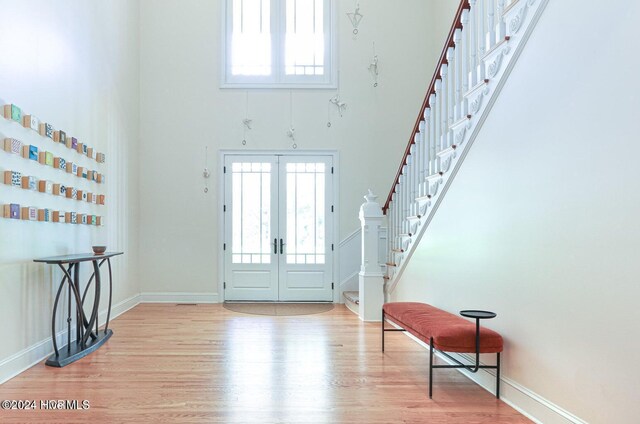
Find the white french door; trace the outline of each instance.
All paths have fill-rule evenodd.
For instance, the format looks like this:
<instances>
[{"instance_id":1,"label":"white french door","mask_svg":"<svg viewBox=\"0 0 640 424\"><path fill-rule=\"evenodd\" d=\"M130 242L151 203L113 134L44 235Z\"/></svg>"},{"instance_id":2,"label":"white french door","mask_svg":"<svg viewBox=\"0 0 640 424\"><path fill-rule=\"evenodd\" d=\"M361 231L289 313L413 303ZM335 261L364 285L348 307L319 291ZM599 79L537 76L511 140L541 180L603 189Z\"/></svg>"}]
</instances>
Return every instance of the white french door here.
<instances>
[{"instance_id":1,"label":"white french door","mask_svg":"<svg viewBox=\"0 0 640 424\"><path fill-rule=\"evenodd\" d=\"M225 191L224 220L225 229L224 242L224 280L225 300L268 301L333 301L332 277L333 273L333 207L332 156L246 155L225 155L224 187Z\"/></svg>"}]
</instances>

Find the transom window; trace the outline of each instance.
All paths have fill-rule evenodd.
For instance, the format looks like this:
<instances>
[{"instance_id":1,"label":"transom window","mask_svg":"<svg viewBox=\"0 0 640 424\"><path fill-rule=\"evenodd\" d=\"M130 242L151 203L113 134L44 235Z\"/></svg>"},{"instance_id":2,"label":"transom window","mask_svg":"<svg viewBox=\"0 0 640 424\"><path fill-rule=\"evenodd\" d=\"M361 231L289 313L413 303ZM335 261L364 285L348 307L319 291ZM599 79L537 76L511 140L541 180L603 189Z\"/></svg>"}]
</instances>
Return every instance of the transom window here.
<instances>
[{"instance_id":1,"label":"transom window","mask_svg":"<svg viewBox=\"0 0 640 424\"><path fill-rule=\"evenodd\" d=\"M331 88L336 86L334 79L336 66L334 50L334 37L333 0L225 0L225 16L224 63L222 87L278 87Z\"/></svg>"}]
</instances>

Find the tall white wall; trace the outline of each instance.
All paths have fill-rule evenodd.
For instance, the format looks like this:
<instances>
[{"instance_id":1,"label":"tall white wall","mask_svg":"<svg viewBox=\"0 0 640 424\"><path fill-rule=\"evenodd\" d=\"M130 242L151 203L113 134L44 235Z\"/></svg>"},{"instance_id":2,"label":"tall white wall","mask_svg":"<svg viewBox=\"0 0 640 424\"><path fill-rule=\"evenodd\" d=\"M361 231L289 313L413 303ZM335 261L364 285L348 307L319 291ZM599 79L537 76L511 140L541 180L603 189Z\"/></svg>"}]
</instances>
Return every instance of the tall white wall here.
<instances>
[{"instance_id":1,"label":"tall white wall","mask_svg":"<svg viewBox=\"0 0 640 424\"><path fill-rule=\"evenodd\" d=\"M246 90L219 89L221 62L221 2L204 0L167 1L141 0L141 153L154 159L141 164L141 240L142 292L178 292L216 295L218 264L218 179L217 154L220 149L290 149L291 143L284 133L289 125L289 90L249 90L249 113L254 125L246 146L241 146ZM449 10L433 1L413 0L398 2L363 0L360 4L363 18L357 39L352 39L352 28L346 15L356 4L349 1L338 1L338 44L341 98L349 105L342 119L331 109L333 126L326 128L328 100L335 95L335 90L293 90L294 116L298 149L337 149L340 155L340 207L338 211L340 231L335 244L358 228L357 210L368 187L383 197L387 194L446 36L433 29L439 19L451 23L457 2L447 0ZM380 62L379 86L375 89L367 68L372 58L374 39ZM213 170L212 191L203 194L204 146L209 148L209 167ZM438 9L446 16L436 16Z\"/></svg>"},{"instance_id":2,"label":"tall white wall","mask_svg":"<svg viewBox=\"0 0 640 424\"><path fill-rule=\"evenodd\" d=\"M124 250L126 256L114 259L114 305L139 293L137 265L138 242L138 147L139 103L138 2L129 0L100 2L76 0L44 1L0 1L0 100L13 103L107 154L107 163L101 165L0 117L0 139L12 137L98 170L106 175L108 184L99 186L58 171L0 151L0 171L10 169L88 190L98 187L107 197L107 206L92 206L68 199L23 190L0 184L0 204L14 203L58 210L74 210L105 216L105 226L101 228L0 219L0 341L0 381L27 365L49 350L51 308L62 273L50 266L32 263L33 258L90 251L93 244L106 243L110 250Z\"/></svg>"},{"instance_id":3,"label":"tall white wall","mask_svg":"<svg viewBox=\"0 0 640 424\"><path fill-rule=\"evenodd\" d=\"M424 301L455 313L466 308L490 309L499 314L486 325L499 331L505 338L504 377L590 423L638 423L640 374L632 359L640 349L639 326L640 227L638 217L640 202L640 145L637 141L637 117L640 106L640 70L639 3L616 1L589 8L579 0L550 1L484 126L391 298L395 300ZM543 422L565 422L557 415L537 416ZM545 409L531 406L536 403L518 405L533 414ZM517 401L516 393L505 387L506 400Z\"/></svg>"}]
</instances>

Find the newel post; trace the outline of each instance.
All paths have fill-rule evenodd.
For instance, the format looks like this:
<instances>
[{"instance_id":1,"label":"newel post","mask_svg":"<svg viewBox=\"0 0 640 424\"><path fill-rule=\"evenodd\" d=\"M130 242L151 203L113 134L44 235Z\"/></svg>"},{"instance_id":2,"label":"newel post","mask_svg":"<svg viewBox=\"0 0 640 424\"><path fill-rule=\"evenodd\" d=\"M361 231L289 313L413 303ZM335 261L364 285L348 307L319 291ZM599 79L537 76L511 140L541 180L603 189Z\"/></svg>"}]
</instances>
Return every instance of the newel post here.
<instances>
[{"instance_id":1,"label":"newel post","mask_svg":"<svg viewBox=\"0 0 640 424\"><path fill-rule=\"evenodd\" d=\"M384 280L379 261L379 247L380 239L379 232L384 220L384 215L381 207L376 200L378 196L374 195L369 189L369 193L365 196L366 202L361 205L359 215L362 231L362 248L361 269L359 275L359 316L364 321L381 321L381 311L384 300Z\"/></svg>"}]
</instances>

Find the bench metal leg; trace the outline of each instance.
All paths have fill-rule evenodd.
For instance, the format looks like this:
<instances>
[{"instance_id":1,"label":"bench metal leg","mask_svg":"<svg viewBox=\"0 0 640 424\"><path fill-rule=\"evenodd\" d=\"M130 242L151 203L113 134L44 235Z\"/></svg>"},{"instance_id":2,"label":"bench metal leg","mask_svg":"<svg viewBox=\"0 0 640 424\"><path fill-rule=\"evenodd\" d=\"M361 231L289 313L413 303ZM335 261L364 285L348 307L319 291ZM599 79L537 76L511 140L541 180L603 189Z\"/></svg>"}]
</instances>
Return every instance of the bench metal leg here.
<instances>
[{"instance_id":1,"label":"bench metal leg","mask_svg":"<svg viewBox=\"0 0 640 424\"><path fill-rule=\"evenodd\" d=\"M385 339L384 335L385 331L385 316L384 307L382 310L381 333L382 333L382 351L384 354Z\"/></svg>"},{"instance_id":2,"label":"bench metal leg","mask_svg":"<svg viewBox=\"0 0 640 424\"><path fill-rule=\"evenodd\" d=\"M500 352L497 353L496 374L496 398L500 400Z\"/></svg>"},{"instance_id":3,"label":"bench metal leg","mask_svg":"<svg viewBox=\"0 0 640 424\"><path fill-rule=\"evenodd\" d=\"M430 350L429 371L429 398L432 399L433 383L433 356L434 352L433 347L433 338L430 338Z\"/></svg>"}]
</instances>

